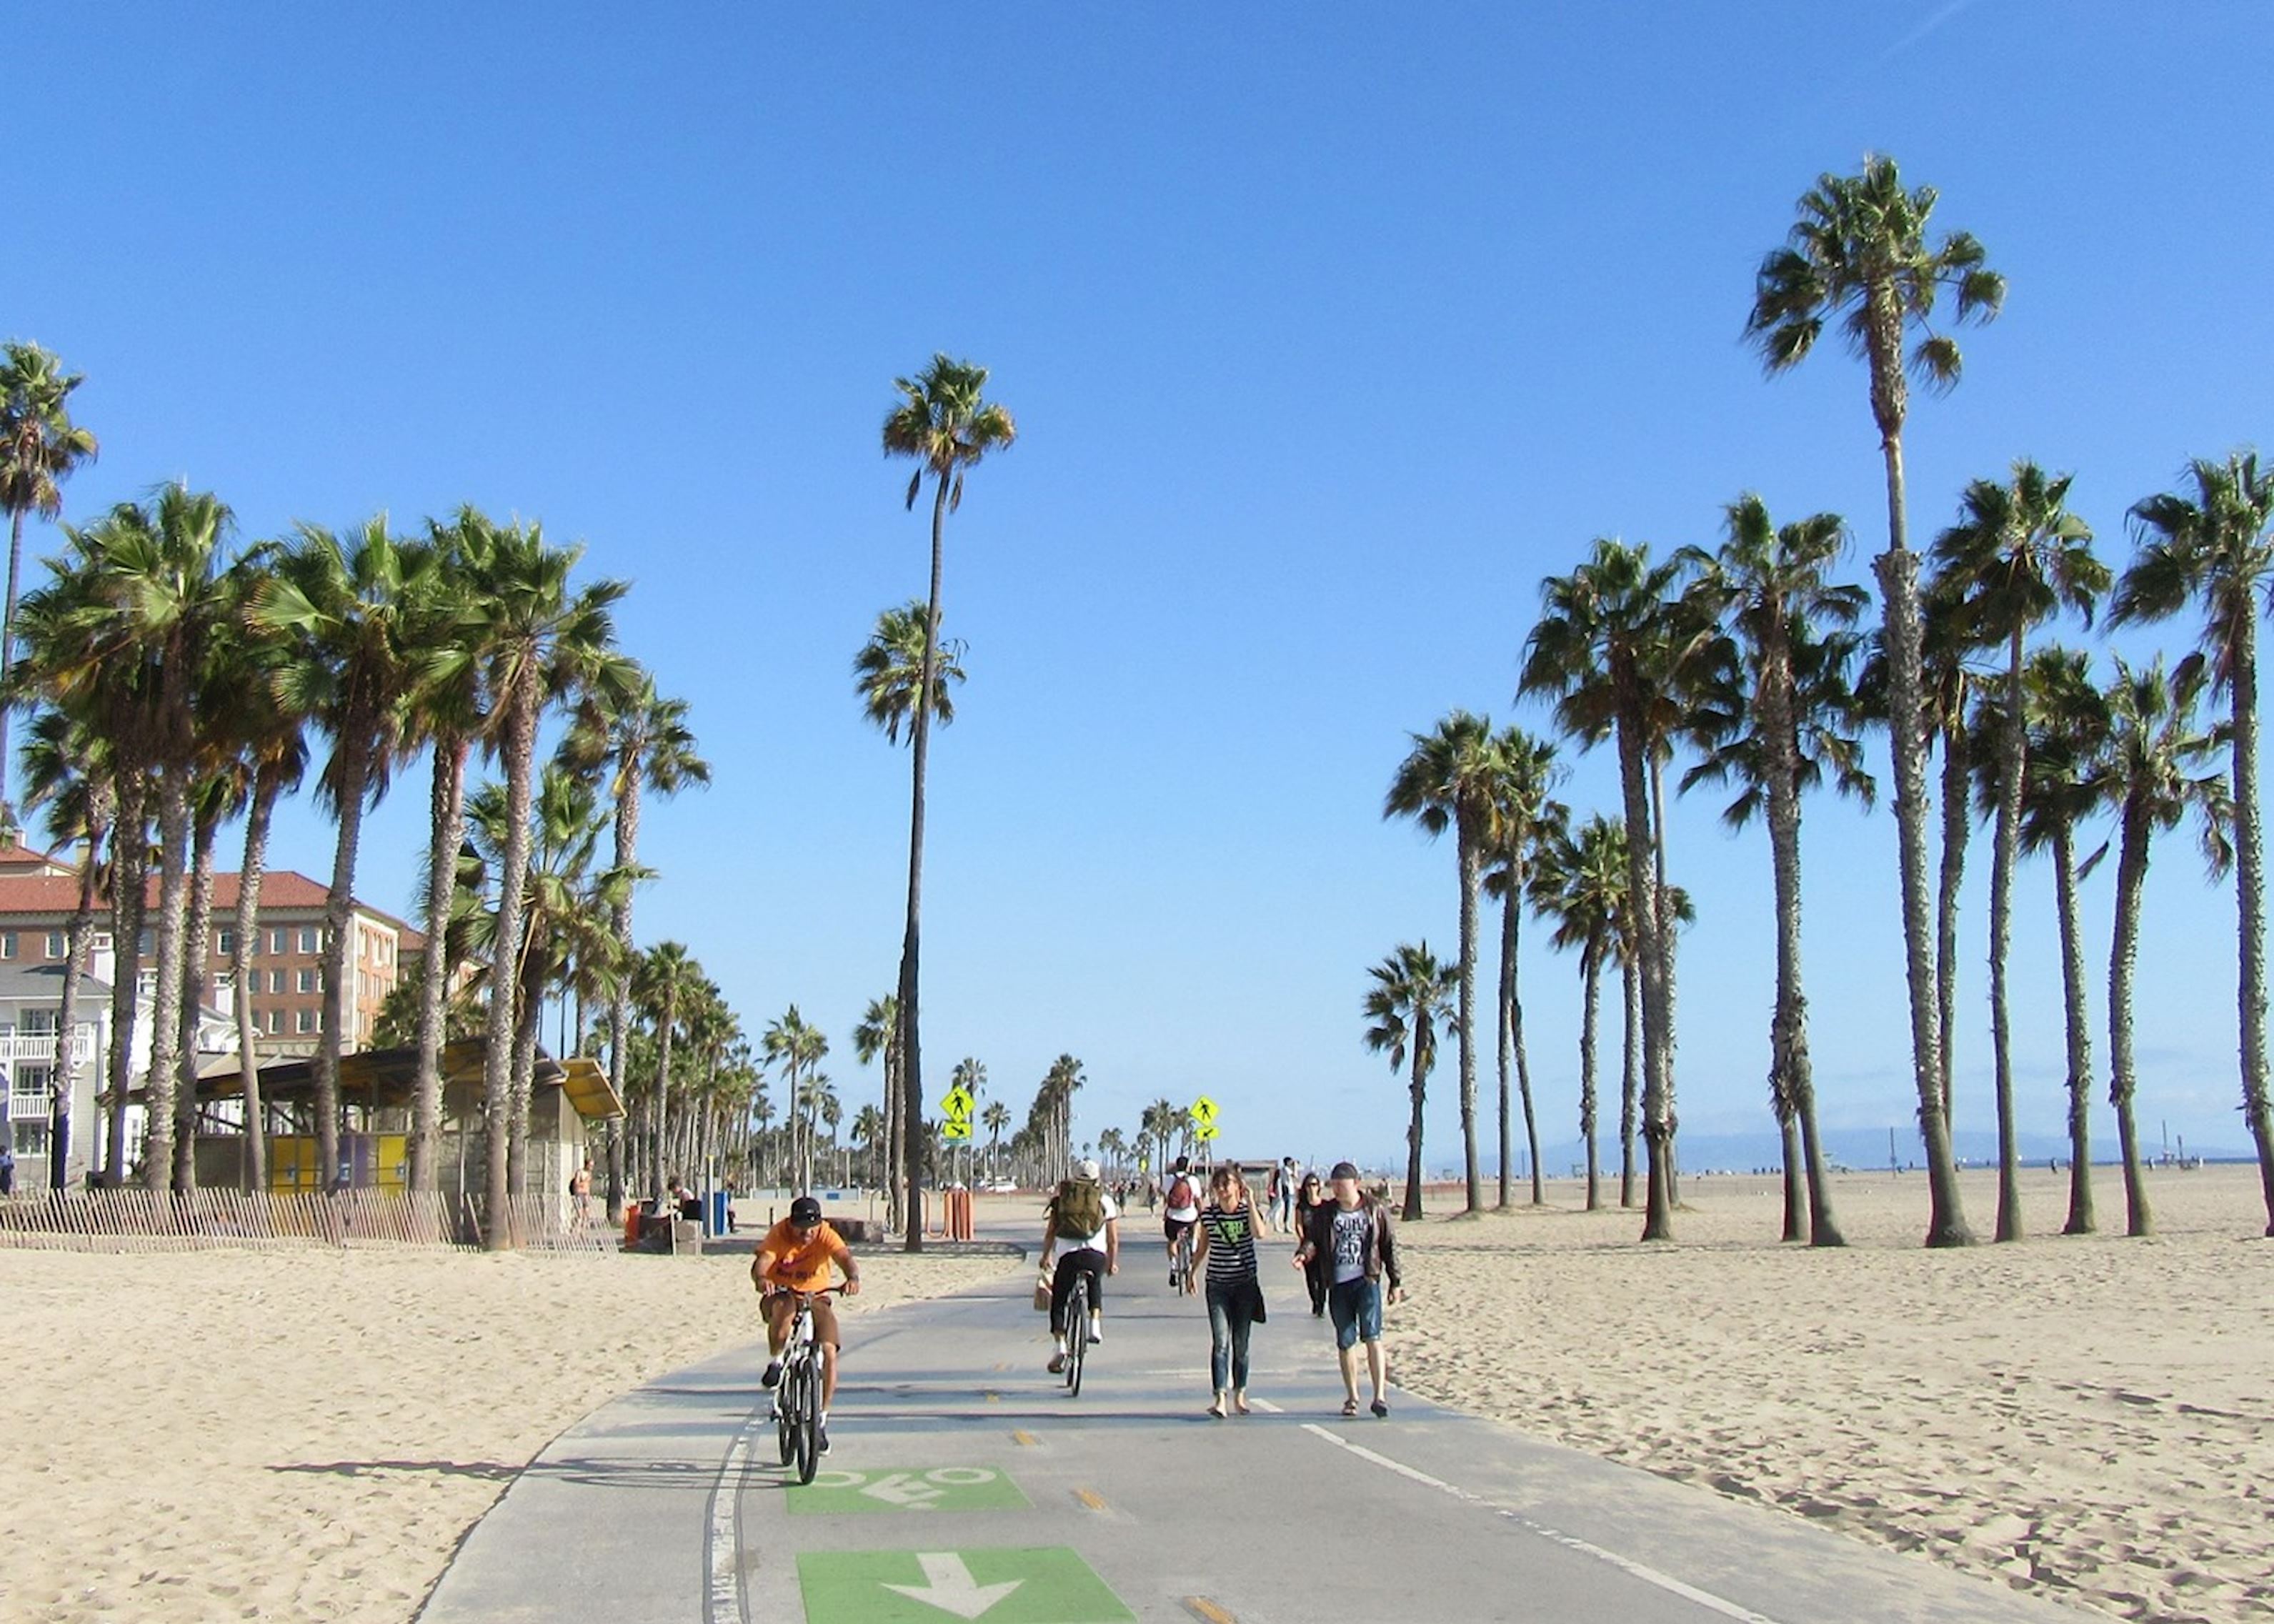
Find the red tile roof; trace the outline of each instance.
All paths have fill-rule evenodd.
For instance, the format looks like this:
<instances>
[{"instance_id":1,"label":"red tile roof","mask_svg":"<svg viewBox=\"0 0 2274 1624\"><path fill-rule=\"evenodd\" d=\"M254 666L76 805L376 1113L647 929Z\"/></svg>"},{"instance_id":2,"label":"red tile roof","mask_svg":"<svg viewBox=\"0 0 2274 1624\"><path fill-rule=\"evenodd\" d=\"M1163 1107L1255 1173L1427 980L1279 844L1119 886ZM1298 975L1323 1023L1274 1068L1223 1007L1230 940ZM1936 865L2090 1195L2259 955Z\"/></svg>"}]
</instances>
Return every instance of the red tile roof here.
<instances>
[{"instance_id":1,"label":"red tile roof","mask_svg":"<svg viewBox=\"0 0 2274 1624\"><path fill-rule=\"evenodd\" d=\"M0 867L0 918L68 915L77 907L79 883L77 876L10 872ZM320 912L328 900L328 887L291 870L269 870L262 875L260 898L262 914ZM215 875L213 906L217 922L226 924L237 907L241 875L234 872ZM404 931L410 928L403 921L359 901L360 911ZM147 881L147 896L152 906L157 902L159 881L154 875Z\"/></svg>"}]
</instances>

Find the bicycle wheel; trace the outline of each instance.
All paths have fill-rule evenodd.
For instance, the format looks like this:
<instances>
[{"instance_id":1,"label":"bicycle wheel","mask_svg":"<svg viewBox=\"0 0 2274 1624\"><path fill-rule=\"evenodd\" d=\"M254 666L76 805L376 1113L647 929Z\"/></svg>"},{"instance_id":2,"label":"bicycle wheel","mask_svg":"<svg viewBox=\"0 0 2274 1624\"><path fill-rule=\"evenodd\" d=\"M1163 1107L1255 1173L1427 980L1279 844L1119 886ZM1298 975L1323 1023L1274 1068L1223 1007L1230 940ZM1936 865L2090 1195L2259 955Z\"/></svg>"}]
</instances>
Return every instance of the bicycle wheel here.
<instances>
[{"instance_id":1,"label":"bicycle wheel","mask_svg":"<svg viewBox=\"0 0 2274 1624\"><path fill-rule=\"evenodd\" d=\"M1191 1228L1187 1227L1180 1233L1178 1240L1178 1265L1179 1288L1186 1295L1191 1295L1194 1289L1193 1271L1193 1258L1194 1247Z\"/></svg>"},{"instance_id":2,"label":"bicycle wheel","mask_svg":"<svg viewBox=\"0 0 2274 1624\"><path fill-rule=\"evenodd\" d=\"M798 1439L797 1476L801 1485L810 1484L817 1473L819 1453L817 1441L822 1380L817 1355L809 1355L802 1379L797 1426Z\"/></svg>"},{"instance_id":3,"label":"bicycle wheel","mask_svg":"<svg viewBox=\"0 0 2274 1624\"><path fill-rule=\"evenodd\" d=\"M1067 1355L1065 1380L1071 1396L1079 1396L1088 1339L1088 1286L1086 1280L1078 1276L1068 1292L1066 1321Z\"/></svg>"},{"instance_id":4,"label":"bicycle wheel","mask_svg":"<svg viewBox=\"0 0 2274 1624\"><path fill-rule=\"evenodd\" d=\"M786 1357L782 1372L773 1393L779 1464L787 1467L793 1463L794 1457L794 1445L793 1426L794 1363Z\"/></svg>"}]
</instances>

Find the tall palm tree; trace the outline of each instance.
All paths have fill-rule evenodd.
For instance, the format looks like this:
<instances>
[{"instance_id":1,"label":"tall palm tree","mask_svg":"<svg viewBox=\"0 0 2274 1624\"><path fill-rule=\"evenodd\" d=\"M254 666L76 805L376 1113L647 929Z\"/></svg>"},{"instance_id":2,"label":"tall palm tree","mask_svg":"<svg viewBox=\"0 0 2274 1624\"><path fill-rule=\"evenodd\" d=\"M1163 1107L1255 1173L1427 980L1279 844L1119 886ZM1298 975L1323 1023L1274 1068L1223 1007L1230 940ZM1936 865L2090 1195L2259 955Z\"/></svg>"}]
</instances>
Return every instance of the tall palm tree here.
<instances>
[{"instance_id":1,"label":"tall palm tree","mask_svg":"<svg viewBox=\"0 0 2274 1624\"><path fill-rule=\"evenodd\" d=\"M2151 840L2192 815L2198 823L2202 849L2211 877L2222 877L2234 859L2228 833L2235 810L2224 775L2197 771L2217 756L2219 737L2196 725L2197 707L2211 675L2201 653L2184 658L2167 677L2160 656L2144 669L2134 669L2118 656L2115 679L2108 692L2109 737L2093 786L2118 817L2120 844L2110 978L2111 1100L2116 1109L2127 1202L2127 1234L2137 1237L2151 1233L2152 1222L2140 1162L2134 1116L2136 1079L2132 1029L2132 994L2142 900Z\"/></svg>"},{"instance_id":2,"label":"tall palm tree","mask_svg":"<svg viewBox=\"0 0 2274 1624\"><path fill-rule=\"evenodd\" d=\"M1549 793L1563 775L1552 743L1512 726L1500 733L1495 745L1501 762L1486 845L1485 893L1502 902L1497 1034L1500 1144L1500 1207L1510 1207L1511 1129L1510 1090L1511 1060L1524 1117L1533 1206L1544 1205L1544 1186L1518 982L1520 921L1532 865L1543 843L1566 828L1570 810Z\"/></svg>"},{"instance_id":3,"label":"tall palm tree","mask_svg":"<svg viewBox=\"0 0 2274 1624\"><path fill-rule=\"evenodd\" d=\"M1964 1245L1972 1240L1960 1201L1942 1094L1926 870L1925 741L1920 702L1922 637L1916 554L1909 548L1902 445L1910 376L1938 390L1955 386L1963 361L1955 339L1929 326L1939 301L1950 293L1959 321L1992 319L2003 303L2005 279L1987 267L1984 247L1967 232L1952 232L1931 244L1927 225L1939 198L1933 187L1905 188L1893 158L1873 154L1856 176L1825 174L1801 199L1786 244L1762 259L1745 331L1773 375L1798 365L1812 350L1828 317L1838 317L1849 344L1866 363L1871 414L1880 438L1887 493L1890 544L1877 561L1889 661L1890 724L1914 1067L1932 1206L1928 1245Z\"/></svg>"},{"instance_id":4,"label":"tall palm tree","mask_svg":"<svg viewBox=\"0 0 2274 1624\"><path fill-rule=\"evenodd\" d=\"M1441 720L1431 733L1409 734L1412 747L1396 771L1384 801L1383 817L1412 817L1433 838L1450 828L1455 833L1459 887L1457 1040L1460 1113L1463 1129L1466 1214L1480 1213L1482 1204L1476 1115L1476 1070L1474 1052L1474 991L1477 951L1477 918L1486 849L1504 770L1489 718L1457 709Z\"/></svg>"},{"instance_id":5,"label":"tall palm tree","mask_svg":"<svg viewBox=\"0 0 2274 1624\"><path fill-rule=\"evenodd\" d=\"M1421 1218L1423 1120L1427 1078L1435 1063L1437 1030L1451 1016L1457 972L1450 966L1441 966L1425 943L1400 944L1368 973L1374 981L1361 1007L1368 1023L1364 1040L1370 1052L1387 1052L1393 1074L1404 1067L1409 1052L1412 1056L1407 1171L1401 1217L1412 1222Z\"/></svg>"},{"instance_id":6,"label":"tall palm tree","mask_svg":"<svg viewBox=\"0 0 2274 1624\"><path fill-rule=\"evenodd\" d=\"M712 769L697 750L686 701L660 696L651 675L642 670L627 693L604 696L604 703L570 732L563 748L566 757L579 766L606 772L606 792L614 808L614 867L628 872L636 866L644 791L668 798L691 786L709 786ZM629 984L621 982L609 997L607 1011L612 1079L620 1092L626 1079L625 1049L630 1021ZM607 1201L612 1222L621 1218L624 1199L621 1122L611 1120L607 1138ZM623 952L633 951L633 893L627 886L615 904L612 923Z\"/></svg>"},{"instance_id":7,"label":"tall palm tree","mask_svg":"<svg viewBox=\"0 0 2274 1624\"><path fill-rule=\"evenodd\" d=\"M939 354L916 376L894 380L902 400L886 416L880 436L885 455L911 457L917 464L907 488L906 506L912 510L927 472L936 480L931 522L930 576L917 693L929 695L937 691L945 520L960 504L966 472L990 452L1006 448L1015 441L1016 426L1009 410L983 398L989 370ZM898 996L902 1036L903 1172L908 1196L904 1247L912 1252L922 1248L921 1184L923 1175L919 1006L920 914L926 778L931 706L919 704L912 726L913 781L907 915Z\"/></svg>"},{"instance_id":8,"label":"tall palm tree","mask_svg":"<svg viewBox=\"0 0 2274 1624\"><path fill-rule=\"evenodd\" d=\"M2030 631L2067 606L2090 625L2096 604L2111 585L2111 572L2091 552L2091 530L2067 504L2070 476L2050 477L2036 462L2016 460L2007 482L1974 479L1962 495L1960 521L1938 538L1932 554L1939 571L1951 584L1969 642L2004 652L2003 695L1996 748L1998 768L1991 893L1990 968L1994 1086L1999 1146L1999 1241L2018 1240L2023 1232L2014 1102L2007 964L2011 927L2013 877L2018 844L2027 751L2024 643Z\"/></svg>"},{"instance_id":9,"label":"tall palm tree","mask_svg":"<svg viewBox=\"0 0 2274 1624\"><path fill-rule=\"evenodd\" d=\"M817 1067L830 1048L825 1033L804 1019L795 1003L783 1015L770 1023L759 1041L759 1051L768 1062L780 1066L797 1142L793 1151L798 1191L802 1192L811 1186L812 1140L809 1111L813 1103L800 1079Z\"/></svg>"},{"instance_id":10,"label":"tall palm tree","mask_svg":"<svg viewBox=\"0 0 2274 1624\"><path fill-rule=\"evenodd\" d=\"M1653 718L1668 696L1668 674L1712 628L1702 604L1676 590L1705 555L1686 548L1664 563L1653 564L1647 547L1598 538L1588 559L1567 576L1549 578L1541 584L1543 612L1525 643L1520 692L1554 696L1558 725L1589 745L1613 736L1617 747L1632 897L1664 900L1654 858L1655 831L1648 779L1662 724ZM1668 1110L1672 1082L1664 907L1637 907L1634 917L1643 1034L1644 1128L1649 1173L1644 1239L1670 1239L1673 1199Z\"/></svg>"},{"instance_id":11,"label":"tall palm tree","mask_svg":"<svg viewBox=\"0 0 2274 1624\"><path fill-rule=\"evenodd\" d=\"M2090 1175L2090 1115L2092 1079L2091 1042L2077 892L2081 873L2075 853L2075 827L2094 810L2097 793L2092 778L2106 745L2110 719L2106 697L2090 678L2088 656L2050 643L2031 654L2025 673L2024 695L2029 732L2019 837L2023 855L2049 850L2053 859L2056 908L2063 974L2071 1169L2068 1212L2064 1234L2091 1234L2097 1226Z\"/></svg>"},{"instance_id":12,"label":"tall palm tree","mask_svg":"<svg viewBox=\"0 0 2274 1624\"><path fill-rule=\"evenodd\" d=\"M2262 470L2255 453L2245 450L2219 463L2198 459L2187 470L2193 492L2161 492L2135 504L2130 514L2142 548L2119 583L2110 618L2116 624L2167 618L2198 599L2204 617L2199 643L2210 659L2215 685L2230 696L2231 784L2233 801L2238 896L2240 1049L2242 1106L2257 1152L2270 1236L2274 1236L2274 1107L2269 1104L2266 1030L2265 881L2258 798L2257 621L2261 597L2274 590L2274 470Z\"/></svg>"},{"instance_id":13,"label":"tall palm tree","mask_svg":"<svg viewBox=\"0 0 2274 1624\"><path fill-rule=\"evenodd\" d=\"M92 956L94 915L108 869L102 853L111 831L117 793L116 780L107 767L107 746L79 720L59 710L43 709L34 718L23 752L27 807L48 806L49 834L56 846L82 845L75 907L67 927L67 951L58 997L56 1058L51 1083L50 1190L65 1188L70 1158L71 1104L77 1083L77 1052L72 1038L77 1028L79 1000Z\"/></svg>"},{"instance_id":14,"label":"tall palm tree","mask_svg":"<svg viewBox=\"0 0 2274 1624\"><path fill-rule=\"evenodd\" d=\"M1633 885L1624 825L1597 813L1572 831L1561 831L1543 846L1531 883L1533 909L1555 922L1550 941L1560 950L1578 949L1584 1004L1579 1043L1579 1125L1585 1153L1587 1211L1600 1207L1597 1125L1597 1038L1601 973L1640 911L1629 908ZM1626 960L1639 973L1641 960L1630 951Z\"/></svg>"},{"instance_id":15,"label":"tall palm tree","mask_svg":"<svg viewBox=\"0 0 2274 1624\"><path fill-rule=\"evenodd\" d=\"M491 732L486 741L504 765L509 838L499 871L510 875L525 871L539 717L548 704L568 695L621 694L634 680L630 663L616 653L611 609L629 588L621 582L602 580L577 589L571 582L583 547L555 548L546 542L538 525L516 523L493 528L475 563L476 587L487 620L483 680L491 703ZM523 930L520 888L508 886L500 895L491 998L485 1031L484 1115L490 1144L485 1190L492 1214L502 1213L510 1190L508 1132L512 1093L512 1047L518 1013L512 966L519 960ZM484 1233L493 1249L510 1244L509 1226L493 1221Z\"/></svg>"},{"instance_id":16,"label":"tall palm tree","mask_svg":"<svg viewBox=\"0 0 2274 1624\"><path fill-rule=\"evenodd\" d=\"M84 382L83 375L63 372L57 357L34 343L11 342L0 347L0 508L10 515L11 539L5 587L4 618L0 618L0 665L13 663L23 528L30 513L53 521L62 511L61 485L79 466L97 457L99 447L95 435L70 418L69 395ZM0 822L12 821L12 805L5 793L9 717L6 708L0 706Z\"/></svg>"},{"instance_id":17,"label":"tall palm tree","mask_svg":"<svg viewBox=\"0 0 2274 1624\"><path fill-rule=\"evenodd\" d=\"M1000 1177L1000 1154L1002 1136L1010 1124L1011 1116L1009 1106L998 1099L989 1103L981 1113L980 1121L990 1134L990 1168L994 1177Z\"/></svg>"},{"instance_id":18,"label":"tall palm tree","mask_svg":"<svg viewBox=\"0 0 2274 1624\"><path fill-rule=\"evenodd\" d=\"M284 708L309 718L331 743L319 782L320 796L335 812L337 832L322 938L320 1034L314 1070L319 1161L328 1186L338 1164L338 1074L341 1054L350 1046L348 965L353 934L354 885L365 810L384 794L401 748L404 706L419 681L416 627L432 552L423 544L395 537L383 513L344 535L305 523L255 585L250 613L258 628L291 641L277 666L276 694Z\"/></svg>"},{"instance_id":19,"label":"tall palm tree","mask_svg":"<svg viewBox=\"0 0 2274 1624\"><path fill-rule=\"evenodd\" d=\"M862 1065L881 1060L883 1075L884 1156L881 1178L885 1187L888 1231L900 1229L904 1191L897 1176L903 1147L900 1127L903 1103L899 1086L900 1028L896 996L888 994L870 1003L854 1033L855 1056Z\"/></svg>"},{"instance_id":20,"label":"tall palm tree","mask_svg":"<svg viewBox=\"0 0 2274 1624\"><path fill-rule=\"evenodd\" d=\"M1770 1097L1786 1139L1787 1239L1798 1239L1796 1161L1805 1168L1807 1237L1813 1246L1844 1244L1832 1207L1829 1176L1818 1128L1801 966L1800 821L1802 793L1830 775L1840 788L1868 801L1874 787L1863 769L1845 673L1856 644L1848 633L1867 602L1862 588L1832 583L1827 575L1849 539L1843 520L1828 512L1777 527L1760 497L1748 494L1728 507L1714 581L1727 605L1728 623L1743 650L1718 711L1720 743L1684 779L1683 786L1736 779L1744 787L1723 815L1734 829L1765 809L1769 831L1777 925L1777 988L1771 1032Z\"/></svg>"},{"instance_id":21,"label":"tall palm tree","mask_svg":"<svg viewBox=\"0 0 2274 1624\"><path fill-rule=\"evenodd\" d=\"M684 1008L693 1001L704 978L700 966L682 944L665 940L642 953L633 973L634 997L650 1020L657 1042L656 1073L650 1107L653 1136L650 1183L653 1194L659 1199L665 1192L666 1176L667 1125L671 1092L673 1049Z\"/></svg>"}]
</instances>

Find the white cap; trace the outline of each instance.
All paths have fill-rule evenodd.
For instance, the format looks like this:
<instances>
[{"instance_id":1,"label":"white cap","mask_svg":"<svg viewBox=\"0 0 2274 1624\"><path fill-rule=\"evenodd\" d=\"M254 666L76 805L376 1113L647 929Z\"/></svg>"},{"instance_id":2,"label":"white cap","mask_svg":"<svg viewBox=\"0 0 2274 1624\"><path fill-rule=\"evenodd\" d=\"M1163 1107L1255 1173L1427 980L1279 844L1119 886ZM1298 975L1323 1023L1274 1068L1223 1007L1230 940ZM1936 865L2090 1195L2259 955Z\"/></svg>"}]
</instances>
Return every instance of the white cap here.
<instances>
[{"instance_id":1,"label":"white cap","mask_svg":"<svg viewBox=\"0 0 2274 1624\"><path fill-rule=\"evenodd\" d=\"M1101 1175L1101 1169L1099 1162L1093 1159L1084 1159L1076 1163L1076 1171L1079 1177L1089 1180L1097 1180Z\"/></svg>"}]
</instances>

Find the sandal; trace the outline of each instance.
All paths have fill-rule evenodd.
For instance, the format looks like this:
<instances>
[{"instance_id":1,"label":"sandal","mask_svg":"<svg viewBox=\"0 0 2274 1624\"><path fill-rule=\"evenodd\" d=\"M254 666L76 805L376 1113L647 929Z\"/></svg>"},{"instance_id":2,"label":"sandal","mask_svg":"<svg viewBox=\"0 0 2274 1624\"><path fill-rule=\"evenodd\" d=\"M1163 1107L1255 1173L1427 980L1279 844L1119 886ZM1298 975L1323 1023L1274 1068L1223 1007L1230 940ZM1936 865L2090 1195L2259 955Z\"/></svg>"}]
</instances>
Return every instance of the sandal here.
<instances>
[{"instance_id":1,"label":"sandal","mask_svg":"<svg viewBox=\"0 0 2274 1624\"><path fill-rule=\"evenodd\" d=\"M1226 1418L1226 1412L1220 1400L1211 1403L1206 1412L1209 1417L1218 1419Z\"/></svg>"},{"instance_id":2,"label":"sandal","mask_svg":"<svg viewBox=\"0 0 2274 1624\"><path fill-rule=\"evenodd\" d=\"M1372 1414L1378 1418L1386 1417L1389 1412L1389 1407L1384 1400L1377 1398L1373 1401L1370 1407Z\"/></svg>"},{"instance_id":3,"label":"sandal","mask_svg":"<svg viewBox=\"0 0 2274 1624\"><path fill-rule=\"evenodd\" d=\"M1359 1403L1357 1398L1353 1397L1345 1400L1342 1407L1342 1415L1346 1417L1355 1417L1359 1412Z\"/></svg>"}]
</instances>

